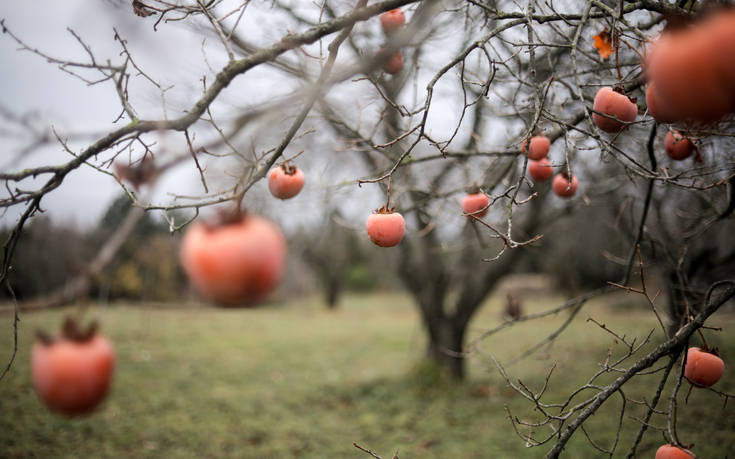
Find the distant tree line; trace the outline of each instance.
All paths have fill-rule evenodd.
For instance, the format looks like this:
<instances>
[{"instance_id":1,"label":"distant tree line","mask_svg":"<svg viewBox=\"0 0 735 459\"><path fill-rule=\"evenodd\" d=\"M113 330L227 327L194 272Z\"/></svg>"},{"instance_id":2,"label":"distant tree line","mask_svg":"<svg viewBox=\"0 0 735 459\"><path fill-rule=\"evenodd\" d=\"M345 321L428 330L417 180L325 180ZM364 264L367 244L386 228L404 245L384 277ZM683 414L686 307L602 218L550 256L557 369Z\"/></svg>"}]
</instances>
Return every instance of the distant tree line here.
<instances>
[{"instance_id":1,"label":"distant tree line","mask_svg":"<svg viewBox=\"0 0 735 459\"><path fill-rule=\"evenodd\" d=\"M301 229L290 237L289 258L294 273L308 277L308 282L297 282L287 275L282 285L282 296L288 296L308 284L313 294L318 290L328 307L336 307L343 291L367 292L382 289L394 290L401 287L390 270L385 269L386 258L372 250L366 238L352 229L340 225L341 215L336 209L320 227ZM47 215L34 219L21 239L10 276L14 291L19 301L28 300L61 288L82 271L109 236L121 223L131 206L130 200L124 194L114 200L95 227L84 230L70 223L59 223ZM156 214L146 213L111 264L92 282L90 298L99 301L129 300L134 301L176 301L190 297L189 287L181 270L178 258L179 231L171 235L167 222L155 218ZM541 244L529 250L512 272L546 273L561 292L573 292L601 286L608 279L619 277L623 268L614 262L600 263L599 247L616 254L622 242L616 243L615 228L590 230L590 222L599 221L613 210L591 207L561 218L550 226ZM1 228L0 237L7 237L8 228ZM563 236L571 232L578 235L574 240ZM9 294L4 289L0 295L7 300Z\"/></svg>"},{"instance_id":2,"label":"distant tree line","mask_svg":"<svg viewBox=\"0 0 735 459\"><path fill-rule=\"evenodd\" d=\"M9 278L18 301L26 301L62 288L84 270L94 255L121 223L130 209L131 203L127 196L121 195L113 201L96 226L86 231L70 223L57 222L47 215L33 219L20 241ZM114 259L92 283L90 298L99 301L129 300L134 301L177 301L190 297L190 289L179 264L179 246L180 232L171 234L167 223L152 213L145 213ZM290 272L302 277L307 276L312 290L321 290L328 306L335 307L342 292L397 288L398 284L390 273L380 267L383 259L360 247L370 243L357 236L353 230L339 226L331 217L323 226L308 232L303 229L293 236L289 249ZM303 283L287 275L282 284L283 297L303 289ZM7 238L9 229L0 227L0 237ZM9 291L3 290L0 296L9 300ZM305 266L309 272L303 272Z\"/></svg>"}]
</instances>

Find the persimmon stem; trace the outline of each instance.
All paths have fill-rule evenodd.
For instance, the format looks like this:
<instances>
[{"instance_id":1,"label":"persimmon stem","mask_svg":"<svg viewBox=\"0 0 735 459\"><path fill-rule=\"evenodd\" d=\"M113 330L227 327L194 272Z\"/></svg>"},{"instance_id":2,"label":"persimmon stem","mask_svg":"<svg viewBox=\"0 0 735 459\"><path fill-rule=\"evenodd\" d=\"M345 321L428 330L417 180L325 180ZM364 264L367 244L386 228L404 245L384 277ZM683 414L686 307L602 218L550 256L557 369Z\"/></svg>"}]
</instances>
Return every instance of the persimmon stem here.
<instances>
[{"instance_id":1,"label":"persimmon stem","mask_svg":"<svg viewBox=\"0 0 735 459\"><path fill-rule=\"evenodd\" d=\"M697 329L697 331L701 338L703 343L703 349L708 350L710 349L704 335L700 327L700 329Z\"/></svg>"},{"instance_id":2,"label":"persimmon stem","mask_svg":"<svg viewBox=\"0 0 735 459\"><path fill-rule=\"evenodd\" d=\"M387 192L387 198L385 207L387 211L390 211L391 190L392 179L392 175L388 175Z\"/></svg>"}]
</instances>

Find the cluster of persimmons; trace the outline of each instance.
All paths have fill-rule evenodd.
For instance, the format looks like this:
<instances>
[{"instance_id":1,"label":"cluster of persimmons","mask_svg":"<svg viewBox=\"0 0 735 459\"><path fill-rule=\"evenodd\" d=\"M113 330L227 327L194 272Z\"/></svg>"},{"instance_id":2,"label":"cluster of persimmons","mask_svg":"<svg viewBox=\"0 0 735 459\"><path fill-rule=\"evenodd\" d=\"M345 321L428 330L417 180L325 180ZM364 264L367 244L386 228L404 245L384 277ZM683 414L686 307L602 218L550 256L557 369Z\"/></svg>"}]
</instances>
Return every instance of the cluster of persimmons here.
<instances>
[{"instance_id":1,"label":"cluster of persimmons","mask_svg":"<svg viewBox=\"0 0 735 459\"><path fill-rule=\"evenodd\" d=\"M390 36L402 29L406 22L406 18L404 12L400 9L394 9L383 13L380 17L381 27L386 36ZM403 56L400 50L391 50L388 48L381 48L376 55L383 60L383 70L387 73L393 75L398 73L403 69L404 61Z\"/></svg>"},{"instance_id":2,"label":"cluster of persimmons","mask_svg":"<svg viewBox=\"0 0 735 459\"><path fill-rule=\"evenodd\" d=\"M651 47L643 65L649 82L646 98L649 113L659 122L710 123L735 109L735 13L727 12L712 17L696 25L663 34ZM286 252L285 238L275 223L254 214L237 212L233 214L221 214L218 221L192 223L183 238L180 255L183 268L196 290L204 297L223 305L252 305L263 299L275 287L283 272ZM91 326L83 330L72 320L66 320L58 337L40 336L32 351L32 378L38 394L50 409L64 415L73 416L91 412L105 397L111 384L115 363L115 354L109 341ZM602 87L594 98L592 118L597 127L606 132L618 135L637 117L638 107L620 88ZM370 240L382 248L400 244L405 232L405 222L401 214L384 205L367 218L366 229ZM687 353L684 374L694 386L707 387L717 382L723 374L724 364L715 351L693 347ZM521 152L528 157L528 174L536 183L547 180L555 174L548 156L552 142L544 135L535 135L522 143ZM304 187L304 172L287 161L268 172L268 186L273 197L290 200ZM672 130L667 133L664 142L665 151L672 159L681 160L691 156L694 144L680 132ZM490 203L487 195L474 186L462 200L461 207L467 217L481 218L487 214ZM559 196L567 198L574 195L578 186L577 178L561 171L552 179L552 191ZM383 32L389 35L401 29L406 21L404 13L398 8L380 15ZM656 453L656 459L692 457L689 452L677 445L662 445ZM397 50L384 62L383 69L391 75L400 72L403 66L403 55ZM724 53L713 42L726 46Z\"/></svg>"},{"instance_id":3,"label":"cluster of persimmons","mask_svg":"<svg viewBox=\"0 0 735 459\"><path fill-rule=\"evenodd\" d=\"M723 361L718 355L716 349L711 350L705 346L702 348L692 347L688 349L686 357L686 363L684 369L684 376L696 387L709 387L716 383L723 375L725 366ZM658 448L654 459L690 459L694 457L687 448L671 444L665 444Z\"/></svg>"}]
</instances>

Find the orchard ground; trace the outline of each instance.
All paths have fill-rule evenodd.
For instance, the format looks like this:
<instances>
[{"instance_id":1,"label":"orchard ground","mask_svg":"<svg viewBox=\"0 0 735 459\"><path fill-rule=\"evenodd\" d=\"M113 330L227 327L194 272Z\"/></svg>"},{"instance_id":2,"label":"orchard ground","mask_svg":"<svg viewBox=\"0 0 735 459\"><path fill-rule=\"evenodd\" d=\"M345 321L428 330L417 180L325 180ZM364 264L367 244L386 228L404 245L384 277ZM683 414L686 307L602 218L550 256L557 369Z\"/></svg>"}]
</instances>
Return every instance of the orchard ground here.
<instances>
[{"instance_id":1,"label":"orchard ground","mask_svg":"<svg viewBox=\"0 0 735 459\"><path fill-rule=\"evenodd\" d=\"M507 385L490 362L489 353L506 362L548 335L567 318L567 313L510 328L483 342L484 353L470 359L468 380L461 384L449 384L434 370L420 363L424 347L419 318L408 297L397 293L344 296L340 309L329 312L316 298L272 304L253 310L230 310L194 305L90 305L90 312L101 320L103 332L115 343L118 360L113 390L104 405L90 417L70 420L49 413L36 397L29 378L29 355L35 329L55 330L63 315L79 309L21 314L19 355L10 373L0 384L0 457L370 457L352 446L353 441L388 458L398 449L400 458L489 458L543 457L547 448L528 448L514 433L503 406L521 418L535 419L531 405ZM568 330L551 346L506 369L511 376L538 391L551 365L556 364L545 400L560 403L605 361L613 337L586 319L590 316L617 332L643 339L652 328L654 345L663 339L654 316L631 294L587 303ZM688 383L684 383L680 399L678 432L682 441L695 443L694 449L702 458L722 458L735 451L735 400L723 407L723 399L710 391L694 390L685 404ZM721 332L706 331L709 341L719 346L726 364L725 374L715 388L735 393L735 314L730 310L716 313L707 324L725 329ZM621 397L616 395L585 426L593 440L606 448L614 442ZM471 327L472 336L499 323L504 298L497 295L485 305ZM641 416L644 408L629 401L616 458L625 456L639 424L628 416ZM626 397L635 400L650 399L660 378L656 375L639 377L624 388ZM578 431L562 456L573 458L604 457ZM0 334L0 360L4 366L12 349L12 313L0 314L4 332ZM648 430L637 457L651 457L664 439L659 432ZM544 299L524 301L526 314L564 301ZM549 428L540 428L535 437L549 434ZM624 352L620 344L614 346L614 356ZM653 425L663 425L664 419L654 416ZM600 381L609 381L617 375L608 375Z\"/></svg>"}]
</instances>

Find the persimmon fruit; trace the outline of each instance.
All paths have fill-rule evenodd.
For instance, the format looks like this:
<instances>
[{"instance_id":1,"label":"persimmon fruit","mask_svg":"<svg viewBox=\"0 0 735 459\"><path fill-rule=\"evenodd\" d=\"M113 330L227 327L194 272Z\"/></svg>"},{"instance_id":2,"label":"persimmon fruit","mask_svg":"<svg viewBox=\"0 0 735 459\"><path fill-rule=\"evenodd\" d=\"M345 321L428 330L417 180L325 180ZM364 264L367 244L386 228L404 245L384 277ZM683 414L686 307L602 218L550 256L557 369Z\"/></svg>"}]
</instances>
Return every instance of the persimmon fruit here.
<instances>
[{"instance_id":1,"label":"persimmon fruit","mask_svg":"<svg viewBox=\"0 0 735 459\"><path fill-rule=\"evenodd\" d=\"M489 197L485 194L478 191L465 195L462 200L461 205L464 214L473 215L477 217L482 217L486 215L488 211Z\"/></svg>"},{"instance_id":2,"label":"persimmon fruit","mask_svg":"<svg viewBox=\"0 0 735 459\"><path fill-rule=\"evenodd\" d=\"M383 207L368 217L366 224L366 228L369 238L375 244L381 247L391 247L396 245L401 242L405 233L405 220L401 214Z\"/></svg>"},{"instance_id":3,"label":"persimmon fruit","mask_svg":"<svg viewBox=\"0 0 735 459\"><path fill-rule=\"evenodd\" d=\"M392 75L399 73L403 69L404 63L403 56L400 51L396 51L387 57L383 57L390 52L386 49L382 49L378 51L378 57L386 59L383 63L382 67L385 72Z\"/></svg>"},{"instance_id":4,"label":"persimmon fruit","mask_svg":"<svg viewBox=\"0 0 735 459\"><path fill-rule=\"evenodd\" d=\"M553 174L553 169L550 160L547 158L542 158L537 161L530 160L528 163L527 170L529 175L533 180L537 182L544 181L548 180Z\"/></svg>"},{"instance_id":5,"label":"persimmon fruit","mask_svg":"<svg viewBox=\"0 0 735 459\"><path fill-rule=\"evenodd\" d=\"M730 85L722 83L717 67L719 49L711 41L709 31L701 30L698 27L664 34L652 47L648 57L647 73L656 85L655 92L657 100L665 102L672 116L681 121L689 120L707 123L717 120L733 108Z\"/></svg>"},{"instance_id":6,"label":"persimmon fruit","mask_svg":"<svg viewBox=\"0 0 735 459\"><path fill-rule=\"evenodd\" d=\"M720 357L712 353L697 347L688 348L687 355L687 360L684 372L685 377L689 379L694 385L702 387L709 387L716 383L722 376L724 372L724 362Z\"/></svg>"},{"instance_id":7,"label":"persimmon fruit","mask_svg":"<svg viewBox=\"0 0 735 459\"><path fill-rule=\"evenodd\" d=\"M617 119L608 118L597 113L592 113L593 120L597 126L605 132L616 133L624 129L627 126L622 122L630 122L634 121L637 115L637 106L625 95L615 91L610 87L604 87L599 89L594 99L593 110L615 118Z\"/></svg>"},{"instance_id":8,"label":"persimmon fruit","mask_svg":"<svg viewBox=\"0 0 735 459\"><path fill-rule=\"evenodd\" d=\"M717 56L718 61L716 68L723 81L731 85L735 85L735 10L731 9L715 15L709 20L707 28L711 38L712 43L715 43L718 51Z\"/></svg>"},{"instance_id":9,"label":"persimmon fruit","mask_svg":"<svg viewBox=\"0 0 735 459\"><path fill-rule=\"evenodd\" d=\"M561 197L565 197L565 198L573 196L575 194L578 187L578 179L573 175L570 180L567 174L564 172L555 175L552 181L552 188L555 194Z\"/></svg>"},{"instance_id":10,"label":"persimmon fruit","mask_svg":"<svg viewBox=\"0 0 735 459\"><path fill-rule=\"evenodd\" d=\"M551 145L550 141L547 136L534 136L528 141L524 141L521 150L525 154L528 149L528 155L529 159L534 160L539 160L547 156ZM528 143L528 148L525 147Z\"/></svg>"},{"instance_id":11,"label":"persimmon fruit","mask_svg":"<svg viewBox=\"0 0 735 459\"><path fill-rule=\"evenodd\" d=\"M649 48L644 59L643 66L646 78L656 85L652 91L655 101L666 106L666 117L673 120L708 124L735 110L735 11L728 10L716 13L693 25L671 31L665 31Z\"/></svg>"},{"instance_id":12,"label":"persimmon fruit","mask_svg":"<svg viewBox=\"0 0 735 459\"><path fill-rule=\"evenodd\" d=\"M646 93L646 104L648 109L648 113L656 120L662 123L673 123L678 121L676 117L671 113L666 104L658 101L658 97L655 91L655 83L650 83L647 88Z\"/></svg>"},{"instance_id":13,"label":"persimmon fruit","mask_svg":"<svg viewBox=\"0 0 735 459\"><path fill-rule=\"evenodd\" d=\"M663 445L656 450L655 459L691 459L694 457L687 452L673 445Z\"/></svg>"},{"instance_id":14,"label":"persimmon fruit","mask_svg":"<svg viewBox=\"0 0 735 459\"><path fill-rule=\"evenodd\" d=\"M406 20L405 15L401 9L392 9L380 15L380 20L382 29L384 33L389 34L394 32L398 30L405 25Z\"/></svg>"},{"instance_id":15,"label":"persimmon fruit","mask_svg":"<svg viewBox=\"0 0 735 459\"><path fill-rule=\"evenodd\" d=\"M678 131L668 131L664 139L664 145L666 153L669 157L675 160L683 160L691 156L694 147L691 141Z\"/></svg>"},{"instance_id":16,"label":"persimmon fruit","mask_svg":"<svg viewBox=\"0 0 735 459\"><path fill-rule=\"evenodd\" d=\"M203 223L193 223L184 236L181 246L180 257L183 268L196 290L204 297L226 306L252 305L263 299L277 284L284 270L286 247L284 236L276 224L262 217L251 214L245 214L222 224L210 225Z\"/></svg>"},{"instance_id":17,"label":"persimmon fruit","mask_svg":"<svg viewBox=\"0 0 735 459\"><path fill-rule=\"evenodd\" d=\"M52 411L67 416L79 416L93 411L105 398L112 382L115 364L115 354L112 346L108 340L96 331L96 326L92 325L85 333L81 333L72 320L68 318L59 337L52 339L40 334L31 351L31 368L33 385L40 398Z\"/></svg>"},{"instance_id":18,"label":"persimmon fruit","mask_svg":"<svg viewBox=\"0 0 735 459\"><path fill-rule=\"evenodd\" d=\"M292 198L298 194L304 186L305 178L303 171L295 166L285 162L282 166L271 169L268 174L268 184L271 194L275 197L283 200Z\"/></svg>"}]
</instances>

